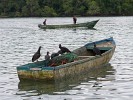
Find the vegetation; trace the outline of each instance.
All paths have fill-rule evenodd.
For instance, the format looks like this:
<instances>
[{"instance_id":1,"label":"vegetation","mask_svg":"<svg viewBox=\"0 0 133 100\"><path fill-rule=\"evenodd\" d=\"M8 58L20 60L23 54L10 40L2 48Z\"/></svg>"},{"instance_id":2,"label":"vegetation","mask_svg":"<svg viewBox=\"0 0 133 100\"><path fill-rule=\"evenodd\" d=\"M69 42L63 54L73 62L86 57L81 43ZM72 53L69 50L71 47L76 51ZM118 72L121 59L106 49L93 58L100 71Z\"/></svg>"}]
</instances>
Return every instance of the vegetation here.
<instances>
[{"instance_id":1,"label":"vegetation","mask_svg":"<svg viewBox=\"0 0 133 100\"><path fill-rule=\"evenodd\" d=\"M71 16L75 15L82 16L109 16L113 15L117 16L122 15L133 15L133 0L0 0L0 16L3 17L39 17L43 16L44 17L65 16Z\"/></svg>"}]
</instances>

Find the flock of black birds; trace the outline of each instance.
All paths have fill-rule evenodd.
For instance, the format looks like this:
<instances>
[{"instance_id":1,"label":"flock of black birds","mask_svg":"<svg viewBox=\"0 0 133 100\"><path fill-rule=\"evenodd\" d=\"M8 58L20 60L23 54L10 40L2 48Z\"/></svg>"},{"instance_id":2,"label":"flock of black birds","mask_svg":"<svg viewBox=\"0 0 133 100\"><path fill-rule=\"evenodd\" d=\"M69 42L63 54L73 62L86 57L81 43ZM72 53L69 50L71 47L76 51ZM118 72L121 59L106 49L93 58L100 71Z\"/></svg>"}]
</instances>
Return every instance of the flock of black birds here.
<instances>
[{"instance_id":1,"label":"flock of black birds","mask_svg":"<svg viewBox=\"0 0 133 100\"><path fill-rule=\"evenodd\" d=\"M47 56L46 54L45 59L48 60L50 59L50 57L52 58L51 59L57 56L60 54L67 53L65 52L70 53L72 52L68 49L69 48L63 47L62 46L60 43L59 46L60 50L56 53L51 54L51 56L50 55L49 57L49 52L47 52ZM32 58L32 62L33 62L37 60L38 62L38 58L39 59L41 55L40 51L42 47L40 46L37 51L33 56ZM95 54L96 55L101 55L101 51L97 48L95 42L94 45L93 51Z\"/></svg>"},{"instance_id":2,"label":"flock of black birds","mask_svg":"<svg viewBox=\"0 0 133 100\"><path fill-rule=\"evenodd\" d=\"M61 44L59 44L59 46L60 50L56 53L51 54L51 59L59 55L60 54L67 53L65 52L69 53L67 52L71 53L71 52L68 48L64 47L63 48ZM32 58L32 62L37 61L35 60L39 61L37 60L39 59L41 55L40 50L41 50L41 46L40 46L37 51L33 56ZM49 52L47 52L47 55L45 57L46 60L49 60L50 59Z\"/></svg>"}]
</instances>

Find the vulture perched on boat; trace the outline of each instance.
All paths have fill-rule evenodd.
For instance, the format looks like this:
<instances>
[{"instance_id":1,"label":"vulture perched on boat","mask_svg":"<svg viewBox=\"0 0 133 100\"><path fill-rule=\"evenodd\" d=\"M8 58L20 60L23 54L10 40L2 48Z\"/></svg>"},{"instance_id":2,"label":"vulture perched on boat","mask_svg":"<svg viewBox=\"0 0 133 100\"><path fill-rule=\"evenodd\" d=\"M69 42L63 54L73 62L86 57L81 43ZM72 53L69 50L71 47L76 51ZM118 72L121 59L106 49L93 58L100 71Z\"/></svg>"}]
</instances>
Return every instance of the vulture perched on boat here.
<instances>
[{"instance_id":1,"label":"vulture perched on boat","mask_svg":"<svg viewBox=\"0 0 133 100\"><path fill-rule=\"evenodd\" d=\"M48 51L46 56L45 54L45 60L50 60L49 52Z\"/></svg>"},{"instance_id":2,"label":"vulture perched on boat","mask_svg":"<svg viewBox=\"0 0 133 100\"><path fill-rule=\"evenodd\" d=\"M51 59L55 57L60 56L58 55L63 53L62 52L60 49L57 53L52 53L51 55Z\"/></svg>"},{"instance_id":3,"label":"vulture perched on boat","mask_svg":"<svg viewBox=\"0 0 133 100\"><path fill-rule=\"evenodd\" d=\"M51 59L57 56L59 56L59 55L58 51L57 53L52 53L51 55Z\"/></svg>"},{"instance_id":4,"label":"vulture perched on boat","mask_svg":"<svg viewBox=\"0 0 133 100\"><path fill-rule=\"evenodd\" d=\"M96 55L100 55L101 57L101 51L100 51L98 47L97 49L95 42L94 45L93 51L95 54Z\"/></svg>"},{"instance_id":5,"label":"vulture perched on boat","mask_svg":"<svg viewBox=\"0 0 133 100\"><path fill-rule=\"evenodd\" d=\"M34 62L35 60L39 60L37 59L41 56L40 52L41 48L41 46L40 46L37 51L33 56L32 58L32 62Z\"/></svg>"},{"instance_id":6,"label":"vulture perched on boat","mask_svg":"<svg viewBox=\"0 0 133 100\"><path fill-rule=\"evenodd\" d=\"M71 52L68 48L60 46L62 45L60 44L59 43L59 47L60 49L62 54L66 52L68 53L72 53Z\"/></svg>"}]
</instances>

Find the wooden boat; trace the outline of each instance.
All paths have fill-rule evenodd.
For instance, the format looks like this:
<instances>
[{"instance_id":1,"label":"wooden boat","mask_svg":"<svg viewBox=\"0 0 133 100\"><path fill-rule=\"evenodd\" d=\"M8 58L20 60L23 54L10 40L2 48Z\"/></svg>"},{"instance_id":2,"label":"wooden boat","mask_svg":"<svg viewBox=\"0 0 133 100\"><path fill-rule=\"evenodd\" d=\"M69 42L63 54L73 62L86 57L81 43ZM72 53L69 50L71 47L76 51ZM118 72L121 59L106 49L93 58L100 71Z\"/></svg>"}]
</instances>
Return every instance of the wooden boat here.
<instances>
[{"instance_id":1,"label":"wooden boat","mask_svg":"<svg viewBox=\"0 0 133 100\"><path fill-rule=\"evenodd\" d=\"M115 42L112 37L111 38L105 39L102 40L89 43L71 52L75 53L74 54L78 56L76 60L72 61L71 61L68 63L55 66L54 67L49 65L47 66L46 67L45 61L41 61L33 63L25 64L27 65L18 66L17 69L18 76L20 80L27 80L25 79L32 80L45 80L43 81L52 80L56 80L66 78L71 76L75 76L81 73L88 71L93 68L97 68L101 66L106 66L104 65L108 64L114 53L116 45ZM102 54L101 55L95 55L93 51L94 43L95 43L100 50Z\"/></svg>"},{"instance_id":2,"label":"wooden boat","mask_svg":"<svg viewBox=\"0 0 133 100\"><path fill-rule=\"evenodd\" d=\"M69 28L82 27L93 28L99 20L97 20L93 21L84 23L73 24L59 25L43 25L39 24L38 27L42 29L50 29L63 28Z\"/></svg>"}]
</instances>

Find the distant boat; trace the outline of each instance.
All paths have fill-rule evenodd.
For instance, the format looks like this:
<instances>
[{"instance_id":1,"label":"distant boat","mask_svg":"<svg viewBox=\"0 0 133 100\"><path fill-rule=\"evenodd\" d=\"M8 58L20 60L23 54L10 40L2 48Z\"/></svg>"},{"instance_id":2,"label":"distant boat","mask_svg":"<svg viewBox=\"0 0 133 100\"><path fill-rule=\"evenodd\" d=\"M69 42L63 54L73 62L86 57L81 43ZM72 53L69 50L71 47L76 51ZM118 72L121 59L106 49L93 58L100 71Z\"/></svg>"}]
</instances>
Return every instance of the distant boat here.
<instances>
[{"instance_id":1,"label":"distant boat","mask_svg":"<svg viewBox=\"0 0 133 100\"><path fill-rule=\"evenodd\" d=\"M20 80L42 80L46 81L51 80L56 80L64 78L64 77L75 76L81 73L88 71L93 68L99 68L101 66L106 66L104 65L108 64L114 53L116 46L115 42L112 37L110 38L104 39L102 40L89 43L71 52L74 54L70 55L74 58L74 57L77 59L71 59L70 62L63 64L61 64L53 66L49 65L47 67L45 61L41 61L33 63L25 64L27 65L18 66L17 69L18 76ZM102 54L100 55L95 55L93 51L94 43L95 43L100 50ZM76 54L77 58L75 56ZM67 53L66 55L68 55ZM59 55L58 57L60 57Z\"/></svg>"},{"instance_id":2,"label":"distant boat","mask_svg":"<svg viewBox=\"0 0 133 100\"><path fill-rule=\"evenodd\" d=\"M83 23L71 24L57 25L43 25L39 24L38 27L42 29L50 29L63 28L69 28L82 27L93 28L99 20L94 20L96 21L87 22Z\"/></svg>"}]
</instances>

